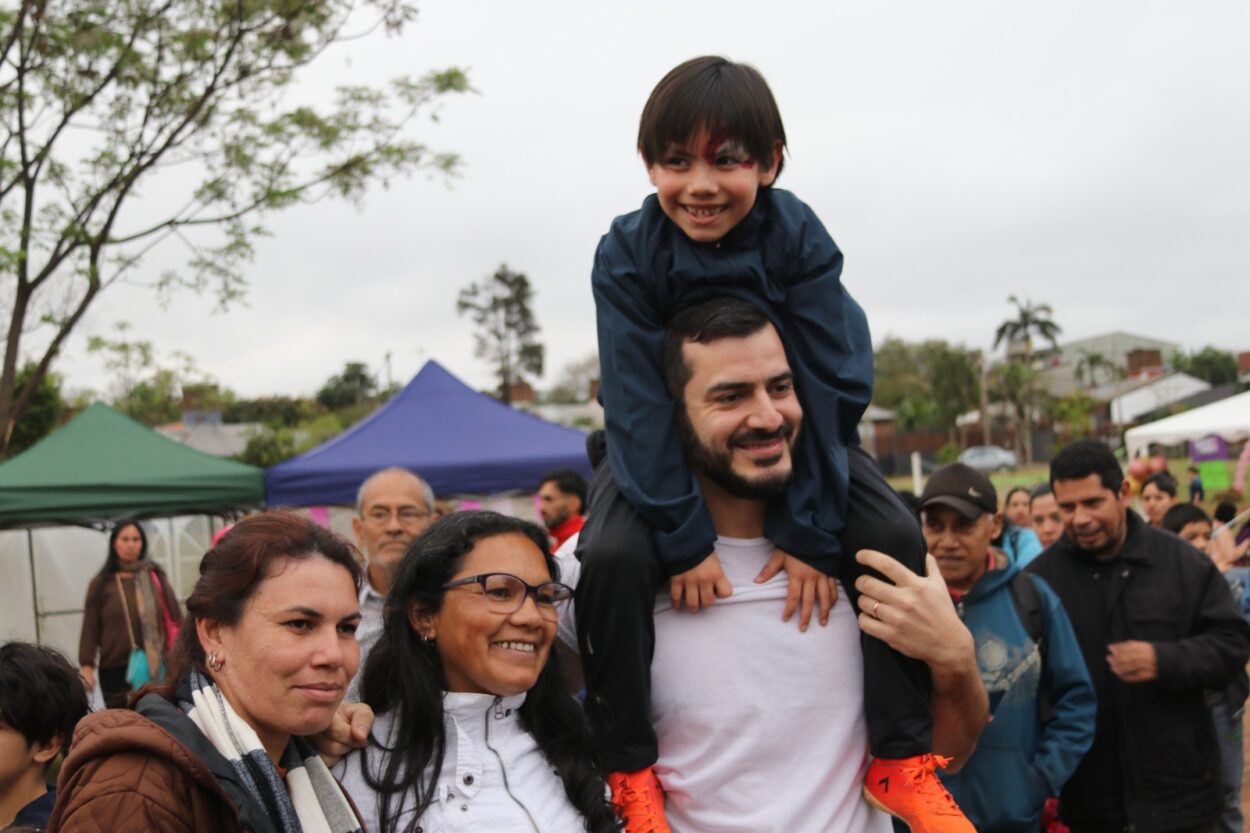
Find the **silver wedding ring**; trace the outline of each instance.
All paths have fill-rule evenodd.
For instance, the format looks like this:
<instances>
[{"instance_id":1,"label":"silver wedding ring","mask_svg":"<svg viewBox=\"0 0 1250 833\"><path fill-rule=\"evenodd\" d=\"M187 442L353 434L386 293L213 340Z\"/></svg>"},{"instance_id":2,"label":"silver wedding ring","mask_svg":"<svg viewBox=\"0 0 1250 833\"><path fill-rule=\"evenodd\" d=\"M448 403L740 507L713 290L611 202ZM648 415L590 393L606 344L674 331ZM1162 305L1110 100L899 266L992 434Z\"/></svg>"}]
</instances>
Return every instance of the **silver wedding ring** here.
<instances>
[{"instance_id":1,"label":"silver wedding ring","mask_svg":"<svg viewBox=\"0 0 1250 833\"><path fill-rule=\"evenodd\" d=\"M880 605L880 600L875 601L875 602L870 615L874 618L878 618L877 611Z\"/></svg>"}]
</instances>

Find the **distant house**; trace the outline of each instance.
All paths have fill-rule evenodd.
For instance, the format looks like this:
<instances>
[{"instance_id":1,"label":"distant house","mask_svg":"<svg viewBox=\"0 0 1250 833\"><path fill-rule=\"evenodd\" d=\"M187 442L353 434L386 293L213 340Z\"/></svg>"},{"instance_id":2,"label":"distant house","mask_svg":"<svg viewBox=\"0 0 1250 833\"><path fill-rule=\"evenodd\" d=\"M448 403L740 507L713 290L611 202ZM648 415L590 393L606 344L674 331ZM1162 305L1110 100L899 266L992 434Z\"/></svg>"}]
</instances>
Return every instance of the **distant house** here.
<instances>
[{"instance_id":1,"label":"distant house","mask_svg":"<svg viewBox=\"0 0 1250 833\"><path fill-rule=\"evenodd\" d=\"M241 423L227 424L220 422L219 412L216 421L207 418L188 422L185 413L183 422L160 426L155 429L163 435L188 447L216 457L229 458L235 457L243 452L251 435L262 428L261 423Z\"/></svg>"},{"instance_id":2,"label":"distant house","mask_svg":"<svg viewBox=\"0 0 1250 833\"><path fill-rule=\"evenodd\" d=\"M859 425L859 430L861 445L870 455L877 457L881 451L889 446L889 439L894 434L896 416L893 411L870 404L861 418Z\"/></svg>"},{"instance_id":3,"label":"distant house","mask_svg":"<svg viewBox=\"0 0 1250 833\"><path fill-rule=\"evenodd\" d=\"M1179 402L1200 392L1210 390L1211 384L1182 372L1171 372L1158 376L1124 380L1092 389L1087 393L1094 399L1105 404L1105 416L1113 425L1126 426L1137 422L1141 417Z\"/></svg>"},{"instance_id":4,"label":"distant house","mask_svg":"<svg viewBox=\"0 0 1250 833\"><path fill-rule=\"evenodd\" d=\"M1034 355L1034 365L1041 373L1039 380L1042 387L1055 396L1064 396L1082 388L1082 382L1078 379L1077 370L1086 356L1098 355L1105 359L1114 370L1103 368L1095 372L1093 380L1087 375L1084 386L1113 384L1116 380L1107 378L1111 374L1119 379L1163 376L1167 373L1170 357L1181 349L1178 343L1117 331L1061 344L1057 349L1038 350Z\"/></svg>"},{"instance_id":5,"label":"distant house","mask_svg":"<svg viewBox=\"0 0 1250 833\"><path fill-rule=\"evenodd\" d=\"M551 422L587 431L604 428L603 408L594 398L586 402L562 404L552 403L539 403L532 401L513 402L513 406Z\"/></svg>"}]
</instances>

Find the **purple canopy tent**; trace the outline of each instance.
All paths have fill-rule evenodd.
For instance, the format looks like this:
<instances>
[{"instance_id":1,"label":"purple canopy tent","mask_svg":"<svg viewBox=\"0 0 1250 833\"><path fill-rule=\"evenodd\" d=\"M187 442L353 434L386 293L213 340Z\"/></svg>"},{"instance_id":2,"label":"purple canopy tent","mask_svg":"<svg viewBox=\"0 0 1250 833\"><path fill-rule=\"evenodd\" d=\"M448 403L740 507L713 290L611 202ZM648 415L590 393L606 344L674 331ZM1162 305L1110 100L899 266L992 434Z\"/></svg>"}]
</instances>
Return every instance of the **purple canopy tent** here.
<instances>
[{"instance_id":1,"label":"purple canopy tent","mask_svg":"<svg viewBox=\"0 0 1250 833\"><path fill-rule=\"evenodd\" d=\"M513 490L534 490L543 474L554 468L571 468L590 478L584 432L555 424L507 406L485 394L474 391L433 360L428 362L405 388L361 423L306 453L266 470L267 503L271 506L352 504L360 484L373 472L389 466L403 466L422 476L437 494L490 494Z\"/></svg>"}]
</instances>

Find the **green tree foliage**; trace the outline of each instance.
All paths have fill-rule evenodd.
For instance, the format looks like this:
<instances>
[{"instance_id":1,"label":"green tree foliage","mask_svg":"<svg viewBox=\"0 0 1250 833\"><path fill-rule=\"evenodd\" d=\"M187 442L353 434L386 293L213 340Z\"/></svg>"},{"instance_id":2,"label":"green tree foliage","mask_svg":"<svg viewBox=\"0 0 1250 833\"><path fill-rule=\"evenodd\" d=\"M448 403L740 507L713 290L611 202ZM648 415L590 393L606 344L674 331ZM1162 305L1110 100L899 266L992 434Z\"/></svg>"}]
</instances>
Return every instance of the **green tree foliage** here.
<instances>
[{"instance_id":1,"label":"green tree foliage","mask_svg":"<svg viewBox=\"0 0 1250 833\"><path fill-rule=\"evenodd\" d=\"M924 345L924 360L929 390L934 402L937 421L941 427L950 428L954 426L956 417L977 406L980 388L976 363L972 354L961 346L953 346L943 341L926 341Z\"/></svg>"},{"instance_id":2,"label":"green tree foliage","mask_svg":"<svg viewBox=\"0 0 1250 833\"><path fill-rule=\"evenodd\" d=\"M491 363L499 383L498 397L510 405L512 384L524 381L527 374L542 375L545 349L538 339L540 329L532 313L533 292L527 277L522 273L512 271L503 263L500 267L491 277L469 285L460 291L457 303L457 312L462 315L468 314L477 326L475 354Z\"/></svg>"},{"instance_id":3,"label":"green tree foliage","mask_svg":"<svg viewBox=\"0 0 1250 833\"><path fill-rule=\"evenodd\" d=\"M372 399L378 388L377 379L368 372L367 364L358 362L347 362L342 373L331 377L316 394L317 403L330 410L338 410L368 402Z\"/></svg>"},{"instance_id":4,"label":"green tree foliage","mask_svg":"<svg viewBox=\"0 0 1250 833\"><path fill-rule=\"evenodd\" d=\"M54 373L47 373L40 381L28 407L15 425L8 450L10 456L20 453L33 445L57 427L66 407L60 392L61 377ZM17 377L18 383L24 385L36 369L31 362L22 367Z\"/></svg>"},{"instance_id":5,"label":"green tree foliage","mask_svg":"<svg viewBox=\"0 0 1250 833\"><path fill-rule=\"evenodd\" d=\"M1236 357L1230 352L1209 346L1191 354L1177 353L1172 356L1172 363L1175 369L1203 380L1214 386L1235 383L1238 379L1238 371Z\"/></svg>"},{"instance_id":6,"label":"green tree foliage","mask_svg":"<svg viewBox=\"0 0 1250 833\"><path fill-rule=\"evenodd\" d=\"M926 386L925 376L918 363L919 345L893 336L885 338L874 351L874 382L872 403L879 407L895 410L907 396Z\"/></svg>"},{"instance_id":7,"label":"green tree foliage","mask_svg":"<svg viewBox=\"0 0 1250 833\"><path fill-rule=\"evenodd\" d=\"M317 405L312 399L284 396L271 396L252 399L243 399L230 402L223 409L223 422L230 423L260 422L269 425L291 428L315 416L317 412Z\"/></svg>"},{"instance_id":8,"label":"green tree foliage","mask_svg":"<svg viewBox=\"0 0 1250 833\"><path fill-rule=\"evenodd\" d=\"M1099 408L1099 403L1082 391L1076 391L1053 401L1051 405L1051 415L1057 430L1067 441L1090 436L1094 426L1093 419Z\"/></svg>"},{"instance_id":9,"label":"green tree foliage","mask_svg":"<svg viewBox=\"0 0 1250 833\"><path fill-rule=\"evenodd\" d=\"M235 459L258 467L267 468L291 458L298 453L294 433L287 427L268 425L249 435L245 449Z\"/></svg>"},{"instance_id":10,"label":"green tree foliage","mask_svg":"<svg viewBox=\"0 0 1250 833\"><path fill-rule=\"evenodd\" d=\"M158 363L153 345L149 341L128 338L131 327L127 322L116 322L116 338L93 336L88 339L88 352L103 354L105 367L113 376L111 405L136 420L152 426L179 421L182 412L184 389L199 393L199 399L214 402L222 397L215 385L204 379L192 356L176 350L170 358Z\"/></svg>"},{"instance_id":11,"label":"green tree foliage","mask_svg":"<svg viewBox=\"0 0 1250 833\"><path fill-rule=\"evenodd\" d=\"M953 430L957 416L977 406L979 385L974 354L964 347L935 339L911 344L894 336L884 340L874 352L875 377L873 404L895 411L904 430Z\"/></svg>"},{"instance_id":12,"label":"green tree foliage","mask_svg":"<svg viewBox=\"0 0 1250 833\"><path fill-rule=\"evenodd\" d=\"M458 160L404 137L404 126L447 94L470 89L464 72L454 68L417 78L397 78L384 88L339 87L328 106L290 101L302 71L338 42L381 26L397 33L416 16L409 0L222 0L78 0L62 3L10 0L0 7L0 294L9 318L0 375L0 455L60 348L100 293L134 271L149 250L167 240L187 246L185 265L154 281L163 292L182 287L213 292L223 306L244 292L243 270L265 218L275 211L332 195L359 201L369 185L420 169L452 173ZM19 356L38 353L34 371L21 388L16 385ZM145 203L142 214L129 209L141 193L161 195L160 203ZM39 325L38 348L24 347L22 338Z\"/></svg>"}]
</instances>

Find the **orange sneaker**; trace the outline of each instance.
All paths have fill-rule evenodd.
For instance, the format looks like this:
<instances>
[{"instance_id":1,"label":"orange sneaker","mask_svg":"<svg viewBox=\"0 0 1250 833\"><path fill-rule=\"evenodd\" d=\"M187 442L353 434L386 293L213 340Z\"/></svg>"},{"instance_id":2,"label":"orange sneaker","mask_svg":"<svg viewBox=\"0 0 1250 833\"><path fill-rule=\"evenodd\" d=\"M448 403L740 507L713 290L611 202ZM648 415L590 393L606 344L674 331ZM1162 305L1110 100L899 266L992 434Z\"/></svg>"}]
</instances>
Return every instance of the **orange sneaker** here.
<instances>
[{"instance_id":1,"label":"orange sneaker","mask_svg":"<svg viewBox=\"0 0 1250 833\"><path fill-rule=\"evenodd\" d=\"M907 823L913 833L976 833L974 826L968 820L936 775L936 769L947 765L950 759L928 754L902 759L873 759L865 776L864 793L870 803Z\"/></svg>"},{"instance_id":2,"label":"orange sneaker","mask_svg":"<svg viewBox=\"0 0 1250 833\"><path fill-rule=\"evenodd\" d=\"M624 833L671 833L664 814L664 798L663 791L651 766L632 773L616 772L609 774L607 781L610 787L612 804L619 817L625 824Z\"/></svg>"}]
</instances>

